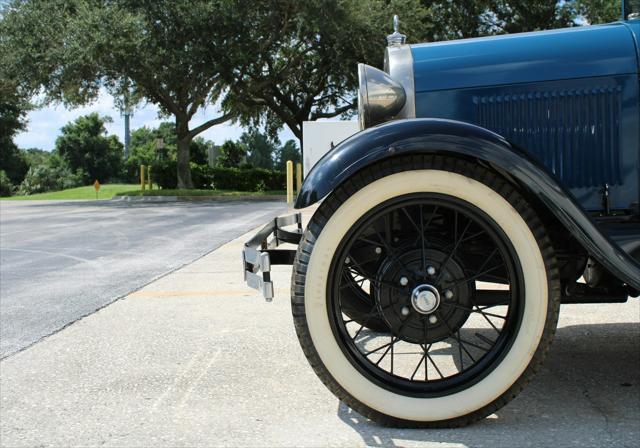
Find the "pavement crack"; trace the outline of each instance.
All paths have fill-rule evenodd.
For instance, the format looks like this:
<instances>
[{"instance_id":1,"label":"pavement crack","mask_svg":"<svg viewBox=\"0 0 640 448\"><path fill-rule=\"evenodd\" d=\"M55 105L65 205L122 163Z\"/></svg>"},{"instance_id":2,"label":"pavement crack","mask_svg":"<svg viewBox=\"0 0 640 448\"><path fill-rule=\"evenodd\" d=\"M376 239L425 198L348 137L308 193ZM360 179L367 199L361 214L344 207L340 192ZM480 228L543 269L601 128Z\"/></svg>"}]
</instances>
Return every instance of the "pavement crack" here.
<instances>
[{"instance_id":1,"label":"pavement crack","mask_svg":"<svg viewBox=\"0 0 640 448\"><path fill-rule=\"evenodd\" d=\"M591 406L597 413L601 415L604 421L605 425L605 431L610 439L611 440L615 440L614 434L611 430L609 417L604 409L590 396L588 388L582 389L582 394Z\"/></svg>"}]
</instances>

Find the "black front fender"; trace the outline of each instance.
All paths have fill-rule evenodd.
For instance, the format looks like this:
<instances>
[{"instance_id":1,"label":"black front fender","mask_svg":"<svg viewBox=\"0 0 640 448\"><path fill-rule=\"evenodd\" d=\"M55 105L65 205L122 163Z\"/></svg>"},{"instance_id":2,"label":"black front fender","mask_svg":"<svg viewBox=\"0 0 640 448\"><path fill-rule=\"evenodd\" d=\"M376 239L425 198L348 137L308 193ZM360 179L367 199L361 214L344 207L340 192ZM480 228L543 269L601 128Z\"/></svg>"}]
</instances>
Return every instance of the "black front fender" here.
<instances>
[{"instance_id":1,"label":"black front fender","mask_svg":"<svg viewBox=\"0 0 640 448\"><path fill-rule=\"evenodd\" d=\"M303 208L316 203L357 172L370 165L386 159L408 154L434 154L454 156L485 162L501 173L505 173L530 195L534 196L542 203L593 257L613 274L636 290L640 290L640 265L600 231L592 219L588 216L575 199L548 170L523 151L517 148L500 136L486 129L466 123L439 119L411 119L395 121L357 133L332 149L315 165L305 180L295 204L295 208Z\"/></svg>"}]
</instances>

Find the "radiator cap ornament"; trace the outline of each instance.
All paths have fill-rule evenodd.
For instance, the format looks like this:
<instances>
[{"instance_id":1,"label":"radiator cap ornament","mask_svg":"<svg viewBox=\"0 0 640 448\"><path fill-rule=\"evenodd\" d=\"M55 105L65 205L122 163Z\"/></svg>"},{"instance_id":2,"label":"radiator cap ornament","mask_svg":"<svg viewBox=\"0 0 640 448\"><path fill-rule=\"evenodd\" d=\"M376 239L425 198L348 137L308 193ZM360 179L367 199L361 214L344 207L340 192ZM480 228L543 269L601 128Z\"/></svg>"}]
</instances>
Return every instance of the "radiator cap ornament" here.
<instances>
[{"instance_id":1,"label":"radiator cap ornament","mask_svg":"<svg viewBox=\"0 0 640 448\"><path fill-rule=\"evenodd\" d=\"M399 22L398 15L394 15L393 19L393 23L394 31L393 33L387 36L388 45L389 47L396 46L404 45L406 40L406 35L399 32Z\"/></svg>"}]
</instances>

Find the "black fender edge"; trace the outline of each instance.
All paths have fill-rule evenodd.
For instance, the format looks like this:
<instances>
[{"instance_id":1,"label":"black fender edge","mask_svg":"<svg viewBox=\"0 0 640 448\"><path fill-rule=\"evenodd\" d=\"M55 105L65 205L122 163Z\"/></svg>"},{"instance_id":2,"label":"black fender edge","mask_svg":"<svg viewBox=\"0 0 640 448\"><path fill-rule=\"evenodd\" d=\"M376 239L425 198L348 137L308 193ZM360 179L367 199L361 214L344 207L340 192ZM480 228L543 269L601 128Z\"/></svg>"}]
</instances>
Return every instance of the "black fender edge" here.
<instances>
[{"instance_id":1,"label":"black fender edge","mask_svg":"<svg viewBox=\"0 0 640 448\"><path fill-rule=\"evenodd\" d=\"M461 157L485 162L497 171L508 176L535 198L564 226L595 260L622 281L636 290L640 290L640 264L602 233L594 222L585 212L570 192L562 186L555 176L523 150L518 148L499 135L484 128L467 123L441 119L410 119L393 121L355 134L330 150L312 169L303 183L294 207L300 209L316 203L361 169L389 158L412 154L435 154Z\"/></svg>"}]
</instances>

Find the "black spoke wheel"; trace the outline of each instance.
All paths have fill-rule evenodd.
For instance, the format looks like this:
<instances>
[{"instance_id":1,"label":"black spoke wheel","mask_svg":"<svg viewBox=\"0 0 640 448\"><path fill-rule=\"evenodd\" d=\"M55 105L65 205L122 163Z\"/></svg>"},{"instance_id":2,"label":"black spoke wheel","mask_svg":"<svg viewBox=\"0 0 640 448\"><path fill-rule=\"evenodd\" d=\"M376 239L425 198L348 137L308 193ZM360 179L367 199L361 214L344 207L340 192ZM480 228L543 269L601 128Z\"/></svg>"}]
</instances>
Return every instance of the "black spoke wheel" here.
<instances>
[{"instance_id":1,"label":"black spoke wheel","mask_svg":"<svg viewBox=\"0 0 640 448\"><path fill-rule=\"evenodd\" d=\"M522 316L523 299L522 276L514 249L504 234L486 214L472 205L456 198L439 194L417 193L394 198L379 205L362 217L344 238L337 250L330 271L328 289L330 296L328 303L334 335L341 340L344 352L358 369L374 382L394 392L415 396L430 396L449 393L462 387L469 387L489 372L513 342ZM370 300L360 311L359 320L353 319L352 291L344 287L345 281L355 270L363 280L367 278ZM476 292L476 282L501 288L497 290L485 289L502 299L488 303ZM369 254L376 254L379 260L376 264L360 257L366 245L370 246ZM385 328L377 329L378 334L369 330L371 321L384 323ZM431 298L433 303L420 308L419 297Z\"/></svg>"},{"instance_id":2,"label":"black spoke wheel","mask_svg":"<svg viewBox=\"0 0 640 448\"><path fill-rule=\"evenodd\" d=\"M496 411L516 395L535 373L548 349L554 333L559 306L559 280L553 248L535 212L512 185L484 167L454 159L426 156L396 159L365 170L334 191L319 207L306 229L296 257L292 279L292 306L296 330L303 350L320 379L341 400L365 416L385 425L412 427L447 427L465 425Z\"/></svg>"}]
</instances>

